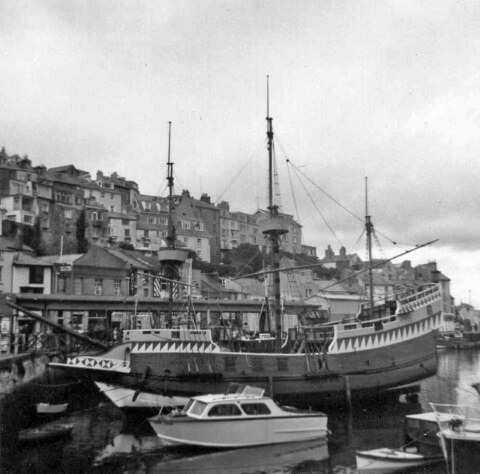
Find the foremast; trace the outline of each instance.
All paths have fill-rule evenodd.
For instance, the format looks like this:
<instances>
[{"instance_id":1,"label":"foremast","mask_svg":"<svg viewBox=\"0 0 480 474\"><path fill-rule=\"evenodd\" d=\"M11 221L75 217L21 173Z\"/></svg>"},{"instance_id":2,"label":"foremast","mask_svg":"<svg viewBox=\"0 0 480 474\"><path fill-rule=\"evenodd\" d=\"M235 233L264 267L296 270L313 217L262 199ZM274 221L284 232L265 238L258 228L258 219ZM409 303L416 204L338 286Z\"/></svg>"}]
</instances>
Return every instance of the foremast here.
<instances>
[{"instance_id":1,"label":"foremast","mask_svg":"<svg viewBox=\"0 0 480 474\"><path fill-rule=\"evenodd\" d=\"M280 237L289 232L279 215L278 206L274 201L273 182L274 184L274 136L272 124L273 120L270 116L269 103L269 78L267 75L267 139L268 161L268 204L269 218L262 226L262 230L264 234L269 241L271 246L271 262L273 273L273 291L274 295L273 306L273 311L275 323L275 347L276 351L280 352L282 344L281 303L280 286Z\"/></svg>"},{"instance_id":2,"label":"foremast","mask_svg":"<svg viewBox=\"0 0 480 474\"><path fill-rule=\"evenodd\" d=\"M166 319L167 328L172 326L173 304L173 291L174 287L180 279L179 271L182 264L186 261L189 251L184 248L177 248L176 243L176 230L173 219L174 213L174 207L173 190L174 186L173 169L173 163L171 160L171 123L169 121L168 140L167 182L169 190L168 201L168 210L167 233L165 238L166 246L158 250L158 257L164 268L164 275L169 286L169 307Z\"/></svg>"}]
</instances>

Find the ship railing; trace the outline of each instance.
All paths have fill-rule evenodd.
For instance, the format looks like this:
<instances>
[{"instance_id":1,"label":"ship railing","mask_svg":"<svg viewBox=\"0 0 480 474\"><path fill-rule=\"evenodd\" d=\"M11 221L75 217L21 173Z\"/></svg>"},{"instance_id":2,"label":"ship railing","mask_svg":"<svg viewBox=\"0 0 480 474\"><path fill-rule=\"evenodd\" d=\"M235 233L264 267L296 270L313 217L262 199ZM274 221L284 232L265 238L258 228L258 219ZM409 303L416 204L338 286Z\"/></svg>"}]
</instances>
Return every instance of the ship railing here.
<instances>
[{"instance_id":1,"label":"ship railing","mask_svg":"<svg viewBox=\"0 0 480 474\"><path fill-rule=\"evenodd\" d=\"M480 433L480 408L472 405L464 405L444 404L430 403L435 415L440 431L450 430L459 433Z\"/></svg>"},{"instance_id":2,"label":"ship railing","mask_svg":"<svg viewBox=\"0 0 480 474\"><path fill-rule=\"evenodd\" d=\"M440 299L441 297L440 291L438 285L435 284L422 291L398 300L398 305L397 314L414 311L414 310L432 303Z\"/></svg>"}]
</instances>

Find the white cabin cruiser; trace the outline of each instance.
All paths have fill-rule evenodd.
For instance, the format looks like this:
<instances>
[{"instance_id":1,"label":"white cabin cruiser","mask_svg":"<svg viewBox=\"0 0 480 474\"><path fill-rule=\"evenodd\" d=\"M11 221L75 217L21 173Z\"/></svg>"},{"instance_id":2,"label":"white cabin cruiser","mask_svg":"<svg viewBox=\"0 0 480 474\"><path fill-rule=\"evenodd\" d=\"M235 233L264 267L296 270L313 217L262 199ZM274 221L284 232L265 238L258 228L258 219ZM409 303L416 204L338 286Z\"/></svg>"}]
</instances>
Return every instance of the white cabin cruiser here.
<instances>
[{"instance_id":1,"label":"white cabin cruiser","mask_svg":"<svg viewBox=\"0 0 480 474\"><path fill-rule=\"evenodd\" d=\"M214 394L192 397L181 413L166 415L161 414L148 420L157 434L166 444L181 444L222 448L237 448L327 438L327 415L320 412L303 411L279 406L270 398L264 395L263 389L246 385L232 384L225 394Z\"/></svg>"}]
</instances>

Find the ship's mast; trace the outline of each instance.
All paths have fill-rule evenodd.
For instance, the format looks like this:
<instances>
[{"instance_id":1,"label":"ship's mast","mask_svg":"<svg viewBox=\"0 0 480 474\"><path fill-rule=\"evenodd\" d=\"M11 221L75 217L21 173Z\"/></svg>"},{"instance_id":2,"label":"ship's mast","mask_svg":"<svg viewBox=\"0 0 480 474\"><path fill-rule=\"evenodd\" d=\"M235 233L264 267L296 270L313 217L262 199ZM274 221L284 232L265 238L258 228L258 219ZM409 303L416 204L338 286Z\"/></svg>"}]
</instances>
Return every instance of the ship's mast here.
<instances>
[{"instance_id":1,"label":"ship's mast","mask_svg":"<svg viewBox=\"0 0 480 474\"><path fill-rule=\"evenodd\" d=\"M173 190L174 185L173 170L173 163L171 160L171 123L169 121L168 144L167 179L169 191L168 204L168 213L167 234L165 238L167 246L159 249L158 254L159 260L164 267L169 287L168 297L169 297L168 313L165 322L168 328L172 326L173 304L173 293L174 287L180 279L179 271L180 267L186 260L189 252L188 249L176 247L176 231L174 223L174 213Z\"/></svg>"},{"instance_id":2,"label":"ship's mast","mask_svg":"<svg viewBox=\"0 0 480 474\"><path fill-rule=\"evenodd\" d=\"M269 102L269 78L267 75L267 139L268 161L268 202L269 218L263 225L263 232L269 240L271 245L271 259L273 272L273 287L274 297L273 310L275 321L276 350L280 352L282 343L281 299L280 296L280 273L278 270L280 267L280 236L288 232L279 215L278 206L274 203L273 190L274 158L273 153L274 144L273 140L274 134L273 135L272 118L270 117Z\"/></svg>"},{"instance_id":3,"label":"ship's mast","mask_svg":"<svg viewBox=\"0 0 480 474\"><path fill-rule=\"evenodd\" d=\"M365 210L366 214L365 219L365 226L367 239L368 261L369 292L370 312L370 319L374 319L374 292L373 279L372 256L372 243L373 225L371 221L371 216L369 215L368 204L368 179L369 178L365 177Z\"/></svg>"},{"instance_id":4,"label":"ship's mast","mask_svg":"<svg viewBox=\"0 0 480 474\"><path fill-rule=\"evenodd\" d=\"M172 249L175 247L176 233L175 228L173 224L173 190L174 186L173 169L173 164L171 161L171 120L168 124L168 150L167 173L167 179L169 192L168 203L168 218L167 233L166 240L168 248Z\"/></svg>"}]
</instances>

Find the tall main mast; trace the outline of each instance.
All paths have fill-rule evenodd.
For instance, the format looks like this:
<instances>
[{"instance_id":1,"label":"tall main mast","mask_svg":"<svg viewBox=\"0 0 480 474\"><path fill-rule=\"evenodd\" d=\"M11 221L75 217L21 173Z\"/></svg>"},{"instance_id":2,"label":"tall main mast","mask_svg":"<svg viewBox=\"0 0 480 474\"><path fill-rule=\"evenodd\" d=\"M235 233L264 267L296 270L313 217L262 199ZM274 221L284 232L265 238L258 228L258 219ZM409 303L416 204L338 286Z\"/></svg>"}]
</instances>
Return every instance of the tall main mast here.
<instances>
[{"instance_id":1,"label":"tall main mast","mask_svg":"<svg viewBox=\"0 0 480 474\"><path fill-rule=\"evenodd\" d=\"M278 208L274 201L273 185L274 163L274 144L273 139L274 137L272 123L273 119L270 117L269 102L269 78L267 75L267 139L268 161L268 202L269 218L262 226L262 230L269 240L271 244L271 260L273 272L273 279L274 299L273 310L275 321L276 350L280 352L282 343L281 299L280 290L280 272L278 271L280 267L280 236L289 232L279 215Z\"/></svg>"},{"instance_id":2,"label":"tall main mast","mask_svg":"<svg viewBox=\"0 0 480 474\"><path fill-rule=\"evenodd\" d=\"M174 185L173 170L173 163L171 160L171 122L169 122L168 141L167 179L169 191L168 204L168 215L167 234L165 238L166 246L158 250L158 257L164 268L164 273L167 279L169 287L169 310L166 316L166 323L167 327L172 327L173 303L173 292L175 281L180 281L180 266L186 261L189 252L188 249L176 247L176 231L174 223L174 213L173 190Z\"/></svg>"}]
</instances>

